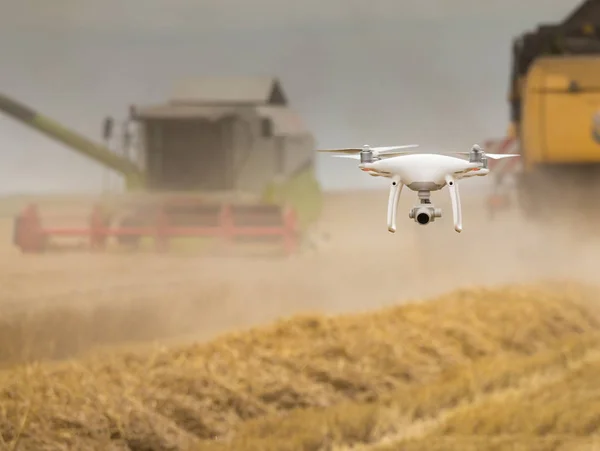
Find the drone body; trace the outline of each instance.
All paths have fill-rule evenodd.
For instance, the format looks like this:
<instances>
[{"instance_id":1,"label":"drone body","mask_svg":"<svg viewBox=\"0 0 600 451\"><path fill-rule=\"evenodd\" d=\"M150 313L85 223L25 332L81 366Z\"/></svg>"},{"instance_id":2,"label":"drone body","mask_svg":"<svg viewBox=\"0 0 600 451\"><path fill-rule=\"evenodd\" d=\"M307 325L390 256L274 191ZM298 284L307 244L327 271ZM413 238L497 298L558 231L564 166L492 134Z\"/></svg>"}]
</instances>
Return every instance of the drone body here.
<instances>
[{"instance_id":1,"label":"drone body","mask_svg":"<svg viewBox=\"0 0 600 451\"><path fill-rule=\"evenodd\" d=\"M365 146L361 149L354 148L342 149L321 150L321 152L331 152L340 157L355 159L360 161L359 168L372 176L390 178L391 182L388 204L387 226L390 233L395 233L396 225L397 209L401 192L404 186L417 193L421 203L413 207L409 213L409 217L422 225L426 225L442 216L442 210L431 205L430 196L431 191L441 190L444 186L448 186L451 198L454 221L454 227L457 233L462 231L462 214L457 181L463 178L475 176L486 176L489 172L487 165L487 158L502 158L519 155L505 154L501 155L485 154L478 145L474 145L470 152L452 152L457 155L469 155L469 160L442 154L412 153L398 150L416 145L373 148Z\"/></svg>"},{"instance_id":2,"label":"drone body","mask_svg":"<svg viewBox=\"0 0 600 451\"><path fill-rule=\"evenodd\" d=\"M484 175L488 169L482 169L479 164L469 162L463 159L439 154L409 154L411 155L396 156L369 163L360 164L360 169L366 172L373 172L379 176L391 177L392 174L400 177L404 185L414 191L425 190L434 191L443 188L447 183L446 178L447 174L458 174L470 172L478 172L472 175Z\"/></svg>"}]
</instances>

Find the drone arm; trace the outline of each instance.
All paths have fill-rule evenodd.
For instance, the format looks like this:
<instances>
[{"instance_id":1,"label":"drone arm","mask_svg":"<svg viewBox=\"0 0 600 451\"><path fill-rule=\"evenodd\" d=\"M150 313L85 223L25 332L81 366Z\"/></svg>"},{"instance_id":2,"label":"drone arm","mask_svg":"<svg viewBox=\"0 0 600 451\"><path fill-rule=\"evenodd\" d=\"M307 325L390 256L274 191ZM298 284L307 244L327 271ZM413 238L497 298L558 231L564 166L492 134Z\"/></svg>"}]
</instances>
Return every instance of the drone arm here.
<instances>
[{"instance_id":1,"label":"drone arm","mask_svg":"<svg viewBox=\"0 0 600 451\"><path fill-rule=\"evenodd\" d=\"M460 199L458 188L456 181L453 176L447 175L445 178L450 194L453 212L454 221L454 225L455 231L460 233L462 230L462 215Z\"/></svg>"},{"instance_id":2,"label":"drone arm","mask_svg":"<svg viewBox=\"0 0 600 451\"><path fill-rule=\"evenodd\" d=\"M400 196L403 186L403 184L399 176L393 176L389 194L388 207L387 221L388 225L388 231L395 234L396 228L396 221L398 205Z\"/></svg>"},{"instance_id":3,"label":"drone arm","mask_svg":"<svg viewBox=\"0 0 600 451\"><path fill-rule=\"evenodd\" d=\"M485 176L489 174L489 169L485 168L478 168L478 170L474 171L470 171L460 175L460 179L473 177L478 176Z\"/></svg>"}]
</instances>

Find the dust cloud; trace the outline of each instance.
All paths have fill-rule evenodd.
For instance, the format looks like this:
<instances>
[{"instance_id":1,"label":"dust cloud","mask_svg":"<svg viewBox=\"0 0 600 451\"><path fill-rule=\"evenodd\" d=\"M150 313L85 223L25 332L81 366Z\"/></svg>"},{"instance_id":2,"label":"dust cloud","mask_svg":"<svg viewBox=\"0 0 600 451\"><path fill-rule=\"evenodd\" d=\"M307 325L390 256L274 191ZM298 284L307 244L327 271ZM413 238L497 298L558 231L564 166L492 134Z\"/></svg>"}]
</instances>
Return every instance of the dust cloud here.
<instances>
[{"instance_id":1,"label":"dust cloud","mask_svg":"<svg viewBox=\"0 0 600 451\"><path fill-rule=\"evenodd\" d=\"M141 254L134 255L72 254L25 256L7 248L0 270L0 281L4 289L3 303L13 311L28 316L22 329L52 327L54 332L35 334L48 340L60 333L72 337L62 339L75 353L97 345L119 342L130 343L152 340L206 340L223 333L302 313L332 314L372 310L386 305L426 299L457 288L563 279L595 283L595 269L600 261L600 241L575 229L523 221L514 209L502 212L492 219L488 215L484 196L475 192L462 194L464 231L458 235L453 229L450 203L446 192L433 193L432 202L443 209L444 216L424 228L408 218L408 210L417 198L411 191L402 194L396 235L386 231L387 191L328 193L322 219L311 235L316 249L305 249L301 254L286 259L266 258ZM34 319L30 312L51 312L61 308L63 319L48 323L43 314ZM73 345L74 336L78 336L79 345ZM66 352L54 350L61 357Z\"/></svg>"}]
</instances>

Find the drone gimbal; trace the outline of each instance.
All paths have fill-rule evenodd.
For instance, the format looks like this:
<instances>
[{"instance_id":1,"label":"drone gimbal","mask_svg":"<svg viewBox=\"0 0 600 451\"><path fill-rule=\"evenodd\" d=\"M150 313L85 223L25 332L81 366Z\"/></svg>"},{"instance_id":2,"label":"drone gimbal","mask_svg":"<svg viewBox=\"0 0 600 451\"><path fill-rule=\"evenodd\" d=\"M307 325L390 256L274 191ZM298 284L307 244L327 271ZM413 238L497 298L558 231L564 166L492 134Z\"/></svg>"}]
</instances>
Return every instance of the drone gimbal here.
<instances>
[{"instance_id":1,"label":"drone gimbal","mask_svg":"<svg viewBox=\"0 0 600 451\"><path fill-rule=\"evenodd\" d=\"M417 223L422 225L426 225L431 222L434 222L435 218L442 218L442 211L440 208L436 208L431 204L430 195L429 191L422 190L418 192L418 196L420 200L420 204L413 207L409 212L409 218L414 219Z\"/></svg>"}]
</instances>

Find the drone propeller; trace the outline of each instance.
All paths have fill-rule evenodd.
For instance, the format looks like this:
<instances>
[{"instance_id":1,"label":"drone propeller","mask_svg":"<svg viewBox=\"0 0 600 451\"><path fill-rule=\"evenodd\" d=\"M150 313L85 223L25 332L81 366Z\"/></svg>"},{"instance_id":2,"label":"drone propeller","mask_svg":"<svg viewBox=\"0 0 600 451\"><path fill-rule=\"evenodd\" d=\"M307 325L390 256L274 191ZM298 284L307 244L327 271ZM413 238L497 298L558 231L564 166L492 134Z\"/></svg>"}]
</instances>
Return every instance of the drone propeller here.
<instances>
[{"instance_id":1,"label":"drone propeller","mask_svg":"<svg viewBox=\"0 0 600 451\"><path fill-rule=\"evenodd\" d=\"M368 144L362 147L350 148L324 149L317 150L319 152L332 153L334 157L348 158L356 160L360 160L361 159L359 154L363 151L371 151L375 157L386 156L399 156L399 155L415 153L414 151L402 150L405 149L419 147L416 143L409 145L393 146L371 147ZM496 160L499 159L514 157L519 157L519 154L499 154L485 153L483 149L478 145L474 145L470 151L438 152L439 155L454 155L469 156L474 152L484 155L488 158Z\"/></svg>"},{"instance_id":2,"label":"drone propeller","mask_svg":"<svg viewBox=\"0 0 600 451\"><path fill-rule=\"evenodd\" d=\"M513 157L517 157L521 155L519 154L496 154L484 153L486 157L490 158L491 159L499 159ZM459 152L452 152L449 154L468 156L472 153L470 152L466 152L463 151Z\"/></svg>"},{"instance_id":3,"label":"drone propeller","mask_svg":"<svg viewBox=\"0 0 600 451\"><path fill-rule=\"evenodd\" d=\"M345 158L349 159L358 160L360 161L361 158L360 155L356 154L333 154L332 157L339 158Z\"/></svg>"},{"instance_id":4,"label":"drone propeller","mask_svg":"<svg viewBox=\"0 0 600 451\"><path fill-rule=\"evenodd\" d=\"M349 148L327 149L319 149L318 152L332 153L347 154L358 154L363 151L367 150L372 152L377 155L383 155L398 154L403 152L398 152L396 151L403 149L418 147L415 143L410 145L393 146L373 147L366 145L362 147Z\"/></svg>"},{"instance_id":5,"label":"drone propeller","mask_svg":"<svg viewBox=\"0 0 600 451\"><path fill-rule=\"evenodd\" d=\"M493 154L485 153L486 157L493 159L499 159L513 157L517 157L521 155L519 154Z\"/></svg>"},{"instance_id":6,"label":"drone propeller","mask_svg":"<svg viewBox=\"0 0 600 451\"><path fill-rule=\"evenodd\" d=\"M487 158L494 159L500 159L512 157L517 157L521 155L517 154L497 154L487 153L483 150L481 146L475 144L470 151L466 152L453 152L459 155L469 156L473 153L485 155Z\"/></svg>"}]
</instances>

